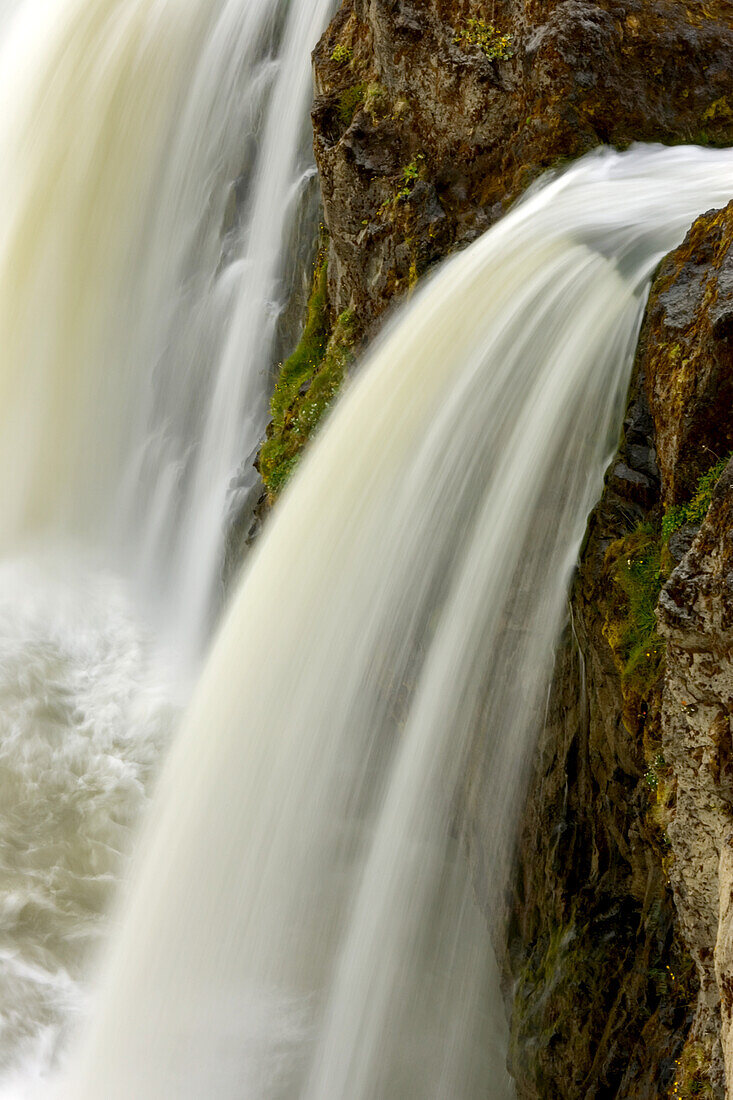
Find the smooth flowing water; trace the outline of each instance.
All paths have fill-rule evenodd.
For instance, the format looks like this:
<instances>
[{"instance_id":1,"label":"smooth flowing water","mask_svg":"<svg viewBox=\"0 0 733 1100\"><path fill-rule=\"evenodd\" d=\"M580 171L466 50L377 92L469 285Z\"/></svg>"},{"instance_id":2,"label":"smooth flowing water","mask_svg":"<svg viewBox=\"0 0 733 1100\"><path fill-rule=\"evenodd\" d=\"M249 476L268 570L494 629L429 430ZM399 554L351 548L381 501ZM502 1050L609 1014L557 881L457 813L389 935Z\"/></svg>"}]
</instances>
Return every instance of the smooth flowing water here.
<instances>
[{"instance_id":1,"label":"smooth flowing water","mask_svg":"<svg viewBox=\"0 0 733 1100\"><path fill-rule=\"evenodd\" d=\"M134 576L163 626L196 652L206 634L223 556L231 479L253 450L266 422L268 380L276 327L292 283L299 211L313 175L306 123L310 92L310 49L326 21L332 0L253 0L95 0L27 0L18 7L0 50L0 191L4 214L0 234L0 337L4 351L0 385L0 460L11 475L2 481L3 548L30 536L86 538L124 573ZM254 471L239 484L240 495L255 483Z\"/></svg>"},{"instance_id":2,"label":"smooth flowing water","mask_svg":"<svg viewBox=\"0 0 733 1100\"><path fill-rule=\"evenodd\" d=\"M332 0L11 0L0 11L0 458L0 914L0 1095L11 1095L55 1062L67 1022L84 1010L84 980L135 823L221 600L221 568L231 515L257 487L250 456L264 428L272 361L283 342L282 313L308 266L315 178L307 122L311 90L310 51L328 18Z\"/></svg>"},{"instance_id":3,"label":"smooth flowing water","mask_svg":"<svg viewBox=\"0 0 733 1100\"><path fill-rule=\"evenodd\" d=\"M279 505L232 602L163 776L86 1040L68 1074L65 1094L76 1100L235 1100L362 1100L501 1097L511 1094L503 1069L502 1007L487 931L499 917L516 822L571 575L586 519L616 441L633 350L652 268L702 209L727 202L733 190L733 152L640 147L590 156L539 189L469 249L448 263L404 309L343 398Z\"/></svg>"}]
</instances>

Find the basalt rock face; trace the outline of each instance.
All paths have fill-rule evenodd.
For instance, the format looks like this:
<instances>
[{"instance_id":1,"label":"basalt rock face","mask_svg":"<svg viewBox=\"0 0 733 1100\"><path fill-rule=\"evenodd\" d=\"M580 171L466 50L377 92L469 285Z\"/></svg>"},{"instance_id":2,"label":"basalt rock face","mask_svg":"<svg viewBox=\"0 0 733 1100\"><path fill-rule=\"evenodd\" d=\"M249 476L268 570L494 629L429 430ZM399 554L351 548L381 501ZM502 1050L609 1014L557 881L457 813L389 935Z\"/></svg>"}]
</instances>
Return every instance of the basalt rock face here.
<instances>
[{"instance_id":1,"label":"basalt rock face","mask_svg":"<svg viewBox=\"0 0 733 1100\"><path fill-rule=\"evenodd\" d=\"M727 466L713 493L711 483L733 448L733 279L733 204L697 220L683 244L663 261L654 282L639 345L623 438L591 522L571 597L571 624L559 653L550 705L525 811L508 942L507 967L513 1001L511 1064L521 1098L724 1096L727 1064L729 1095L733 1095L733 777L733 467Z\"/></svg>"},{"instance_id":2,"label":"basalt rock face","mask_svg":"<svg viewBox=\"0 0 733 1100\"><path fill-rule=\"evenodd\" d=\"M643 345L650 404L656 425L656 443L667 505L675 503L690 495L699 476L710 466L711 456L723 456L733 450L733 376L731 353L733 334L733 204L697 220L682 246L665 259L658 273L650 303Z\"/></svg>"},{"instance_id":3,"label":"basalt rock face","mask_svg":"<svg viewBox=\"0 0 733 1100\"><path fill-rule=\"evenodd\" d=\"M733 141L733 5L727 0L685 3L680 0L494 0L345 0L314 53L316 86L313 123L326 222L330 233L329 288L333 315L352 309L365 329L437 259L476 238L545 169L605 142L623 146L634 140L728 144Z\"/></svg>"},{"instance_id":4,"label":"basalt rock face","mask_svg":"<svg viewBox=\"0 0 733 1100\"><path fill-rule=\"evenodd\" d=\"M670 869L681 930L695 961L701 983L692 1038L711 1052L712 1080L722 1092L721 1037L728 1079L728 1095L733 1095L733 1051L730 1034L733 983L731 841L733 834L733 743L730 738L733 709L733 468L729 463L718 482L702 526L661 592L658 608L660 627L667 643L662 715L663 751L676 779L676 810L667 830L673 857ZM663 267L659 281L668 305L664 335L675 335L664 350L667 368L657 346L650 391L657 413L660 464L667 469L668 499L676 502L688 491L709 453L728 456L733 448L733 204L696 222L675 264L674 254ZM680 312L675 290L686 285L689 310Z\"/></svg>"},{"instance_id":5,"label":"basalt rock face","mask_svg":"<svg viewBox=\"0 0 733 1100\"><path fill-rule=\"evenodd\" d=\"M713 1082L722 1095L721 1038L728 1070L728 1096L733 1079L733 1068L730 1030L733 1005L733 943L731 849L733 838L733 742L731 738L731 715L733 711L733 466L728 467L720 480L707 517L689 552L672 574L660 597L660 621L668 645L662 713L663 751L676 779L676 808L668 829L673 856L670 870L681 929L695 961L701 981L692 1037L710 1057Z\"/></svg>"}]
</instances>

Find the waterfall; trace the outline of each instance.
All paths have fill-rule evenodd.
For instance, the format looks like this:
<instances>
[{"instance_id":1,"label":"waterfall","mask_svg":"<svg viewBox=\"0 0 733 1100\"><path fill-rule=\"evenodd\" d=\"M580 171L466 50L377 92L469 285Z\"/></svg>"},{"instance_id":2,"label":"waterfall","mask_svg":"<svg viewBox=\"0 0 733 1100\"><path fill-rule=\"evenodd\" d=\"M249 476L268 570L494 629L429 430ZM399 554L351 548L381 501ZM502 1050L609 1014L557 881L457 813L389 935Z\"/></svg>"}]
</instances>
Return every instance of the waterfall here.
<instances>
[{"instance_id":1,"label":"waterfall","mask_svg":"<svg viewBox=\"0 0 733 1100\"><path fill-rule=\"evenodd\" d=\"M12 550L29 537L84 539L122 574L134 577L160 628L197 653L209 627L225 545L229 484L265 429L274 339L285 296L300 208L314 174L306 124L311 80L309 49L325 24L333 0L254 0L130 0L25 1L12 18L0 52L0 192L4 213L0 236L0 336L4 350L0 387L0 461L11 474L2 480L3 546Z\"/></svg>"},{"instance_id":2,"label":"waterfall","mask_svg":"<svg viewBox=\"0 0 733 1100\"><path fill-rule=\"evenodd\" d=\"M75 1100L235 1100L345 1100L502 1098L511 1094L503 1068L502 1006L487 930L499 920L516 823L570 578L588 514L616 443L629 371L651 272L698 213L731 198L733 152L638 147L593 154L539 187L488 233L441 269L396 318L339 404L287 490L234 596L163 774L86 1037L66 1078L64 1094Z\"/></svg>"},{"instance_id":3,"label":"waterfall","mask_svg":"<svg viewBox=\"0 0 733 1100\"><path fill-rule=\"evenodd\" d=\"M0 17L0 466L0 555L0 1093L21 1088L56 1061L69 1021L84 1013L86 979L123 855L222 599L220 577L235 477L240 500L257 489L251 455L267 421L267 397L284 308L307 264L294 258L313 244L314 171L307 123L311 94L310 52L327 21L333 0L9 0Z\"/></svg>"}]
</instances>

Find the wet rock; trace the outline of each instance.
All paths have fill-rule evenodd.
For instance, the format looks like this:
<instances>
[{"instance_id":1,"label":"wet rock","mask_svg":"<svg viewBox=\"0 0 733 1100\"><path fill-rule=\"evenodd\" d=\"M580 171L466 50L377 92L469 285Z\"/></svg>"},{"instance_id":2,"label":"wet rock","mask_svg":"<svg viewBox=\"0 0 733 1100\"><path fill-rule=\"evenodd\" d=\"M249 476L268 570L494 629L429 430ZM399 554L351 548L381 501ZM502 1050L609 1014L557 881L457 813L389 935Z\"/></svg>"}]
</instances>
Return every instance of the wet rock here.
<instances>
[{"instance_id":1,"label":"wet rock","mask_svg":"<svg viewBox=\"0 0 733 1100\"><path fill-rule=\"evenodd\" d=\"M676 809L668 831L674 857L670 872L681 930L696 964L701 984L691 1036L710 1052L710 1080L716 1095L723 1096L725 1087L724 1057L729 1091L733 1083L733 1039L726 991L733 986L733 964L730 896L731 882L728 840L733 829L733 744L731 740L731 716L733 700L733 592L726 581L733 565L733 548L728 536L733 526L733 488L730 475L721 479L703 526L662 592L659 604L660 628L668 643L662 714L664 753L673 768L676 782Z\"/></svg>"},{"instance_id":2,"label":"wet rock","mask_svg":"<svg viewBox=\"0 0 733 1100\"><path fill-rule=\"evenodd\" d=\"M721 211L709 211L695 222L682 245L662 262L653 288L640 340L649 406L657 426L656 439L657 459L663 479L665 503L675 503L689 496L701 474L717 459L733 451L733 345L726 335L733 308L733 203Z\"/></svg>"},{"instance_id":3,"label":"wet rock","mask_svg":"<svg viewBox=\"0 0 733 1100\"><path fill-rule=\"evenodd\" d=\"M569 1100L601 1096L654 1100L672 1087L675 1065L691 1024L696 975L676 928L676 913L664 871L661 832L649 813L647 747L658 734L659 688L655 689L631 726L623 719L628 710L618 667L607 639L607 606L612 597L606 566L607 551L618 540L659 513L659 481L632 469L620 458L630 452L647 468L652 463L654 427L645 396L643 372L637 362L619 455L611 467L603 497L591 518L586 543L571 596L570 625L557 657L553 686L522 826L514 899L506 931L508 986L514 994L509 1061L520 1100L543 1100L550 1095ZM669 964L682 979L676 988L667 980ZM575 934L566 946L565 934L571 927Z\"/></svg>"},{"instance_id":4,"label":"wet rock","mask_svg":"<svg viewBox=\"0 0 733 1100\"><path fill-rule=\"evenodd\" d=\"M648 492L654 489L654 483L652 479L644 473L622 462L618 462L613 469L613 477L619 481L626 482L629 486L633 486Z\"/></svg>"},{"instance_id":5,"label":"wet rock","mask_svg":"<svg viewBox=\"0 0 733 1100\"><path fill-rule=\"evenodd\" d=\"M733 205L698 218L683 244L663 261L654 281L641 334L622 441L593 514L571 598L571 628L560 653L520 841L516 894L509 918L507 965L515 995L511 1058L519 1098L614 1096L656 1099L678 1085L677 1094L723 1096L727 1064L729 1094L733 1095L733 999L733 857L726 846L733 824L733 464L722 473L703 525L686 523L671 534L667 548L671 572L659 596L658 615L667 650L657 678L639 699L630 694L611 647L620 594L610 586L606 562L613 547L639 530L660 531L664 506L688 500L702 474L733 447L733 357L717 325L727 306L733 238ZM612 900L624 915L606 949L604 978L599 977L594 936L576 936L574 952L559 957L553 945L562 928L594 928ZM566 1015L581 1023L566 1029Z\"/></svg>"},{"instance_id":6,"label":"wet rock","mask_svg":"<svg viewBox=\"0 0 733 1100\"><path fill-rule=\"evenodd\" d=\"M710 311L713 337L717 340L724 340L729 341L733 336L733 250L728 250L723 259L718 270L717 289L717 298Z\"/></svg>"},{"instance_id":7,"label":"wet rock","mask_svg":"<svg viewBox=\"0 0 733 1100\"><path fill-rule=\"evenodd\" d=\"M679 563L689 551L693 541L699 530L699 527L691 524L684 524L670 536L668 544L669 551L672 558L675 563Z\"/></svg>"},{"instance_id":8,"label":"wet rock","mask_svg":"<svg viewBox=\"0 0 733 1100\"><path fill-rule=\"evenodd\" d=\"M314 53L317 96L313 114L316 156L321 179L326 223L331 234L330 289L332 312L354 309L364 329L370 329L395 296L405 293L419 276L448 251L464 246L497 218L540 172L606 142L622 147L633 141L733 143L733 98L729 76L733 66L733 25L729 0L709 0L703 11L698 4L666 0L500 0L487 9L482 0L402 2L390 0L345 0ZM429 184L443 214L436 232L436 219L421 216L409 194L395 207L394 197L405 189L404 172L418 157L420 179ZM509 44L491 57L461 36L471 18L494 24ZM677 286L669 289L669 325L685 326L693 292ZM723 308L717 326L728 332L728 313ZM361 104L350 116L346 106L356 96Z\"/></svg>"},{"instance_id":9,"label":"wet rock","mask_svg":"<svg viewBox=\"0 0 733 1100\"><path fill-rule=\"evenodd\" d=\"M646 475L650 479L658 481L659 477L659 471L656 460L656 453L653 446L642 444L635 444L627 442L626 451L627 461L633 470Z\"/></svg>"}]
</instances>

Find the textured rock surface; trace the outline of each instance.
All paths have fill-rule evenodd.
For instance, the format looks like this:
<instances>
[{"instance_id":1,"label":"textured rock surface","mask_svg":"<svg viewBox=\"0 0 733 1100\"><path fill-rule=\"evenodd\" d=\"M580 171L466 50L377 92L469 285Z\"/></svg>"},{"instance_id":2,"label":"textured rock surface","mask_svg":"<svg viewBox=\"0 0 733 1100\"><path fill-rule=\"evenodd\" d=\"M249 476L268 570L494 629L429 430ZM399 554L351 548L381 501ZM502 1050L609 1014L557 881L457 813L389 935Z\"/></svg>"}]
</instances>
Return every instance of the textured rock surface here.
<instances>
[{"instance_id":1,"label":"textured rock surface","mask_svg":"<svg viewBox=\"0 0 733 1100\"><path fill-rule=\"evenodd\" d=\"M616 597L605 562L609 549L657 510L658 482L632 463L635 446L654 456L646 431L652 427L645 401L642 374L637 370L624 441L610 472L604 495L592 518L578 576L571 595L571 624L558 656L553 692L523 821L516 897L508 937L508 967L514 999L510 1061L520 1099L666 1096L675 1079L675 1065L691 1023L696 987L695 972L676 931L673 898L666 879L664 838L655 814L657 795L647 783L648 762L659 751L659 688L653 687L642 705L629 709L615 655L605 636Z\"/></svg>"},{"instance_id":2,"label":"textured rock surface","mask_svg":"<svg viewBox=\"0 0 733 1100\"><path fill-rule=\"evenodd\" d=\"M692 1037L712 1052L712 1082L722 1090L722 1070L718 1040L721 1027L730 1088L733 1064L729 1033L732 1004L730 837L733 830L733 751L730 722L733 700L733 473L729 465L719 482L703 527L663 588L659 603L660 627L668 642L662 720L664 751L676 778L676 811L668 830L674 857L670 870L682 932L695 961L700 979L700 995ZM681 249L666 260L659 274L655 344L648 355L650 397L657 410L658 441L668 500L674 503L688 491L709 454L726 455L733 447L733 203L723 211L706 216L695 224Z\"/></svg>"},{"instance_id":3,"label":"textured rock surface","mask_svg":"<svg viewBox=\"0 0 733 1100\"><path fill-rule=\"evenodd\" d=\"M408 292L431 265L484 232L540 173L605 142L623 147L633 140L733 144L733 2L724 0L562 0L344 0L314 52L316 94L313 110L314 144L328 236L328 309L334 333L340 319L349 318L349 348L357 348L373 331L390 304ZM281 485L298 455L287 447L269 481ZM294 407L283 411L288 423L300 415ZM269 502L277 494L269 484Z\"/></svg>"},{"instance_id":4,"label":"textured rock surface","mask_svg":"<svg viewBox=\"0 0 733 1100\"><path fill-rule=\"evenodd\" d=\"M731 356L733 330L733 205L695 222L682 247L666 258L658 272L643 340L645 365L650 403L657 427L656 442L663 479L666 503L675 503L690 493L698 477L711 464L711 458L728 454L733 448L733 418L727 410L733 409L733 374Z\"/></svg>"},{"instance_id":5,"label":"textured rock surface","mask_svg":"<svg viewBox=\"0 0 733 1100\"><path fill-rule=\"evenodd\" d=\"M730 840L733 835L733 743L731 739L731 714L733 710L733 466L729 466L719 482L708 516L689 552L671 575L660 597L660 623L668 644L662 714L663 752L676 778L676 809L667 831L674 856L670 870L682 933L689 946L701 979L693 1036L712 1052L713 1082L722 1087L719 1035L721 991L723 995L723 1038L727 1041L733 1004L733 957L730 950L731 916ZM720 917L723 921L720 952L714 955ZM719 882L721 854L726 872ZM729 1073L733 1075L733 1064L728 1056Z\"/></svg>"},{"instance_id":6,"label":"textured rock surface","mask_svg":"<svg viewBox=\"0 0 733 1100\"><path fill-rule=\"evenodd\" d=\"M662 508L689 499L701 474L732 447L733 342L727 320L733 303L729 274L733 253L733 204L696 221L683 245L664 260L655 279L641 336L624 438L593 517L571 600L572 629L559 655L552 702L529 798L520 848L520 872L509 939L509 966L515 989L512 1060L520 1097L723 1095L719 1004L723 990L723 1043L727 1045L733 987L733 848L733 761L730 728L733 686L733 505L730 470L721 478L703 528L684 523L665 544L660 531ZM629 669L616 626L626 613L612 564L642 548L656 553L662 575L671 573L660 595L661 629L668 643L665 658L660 641L650 644L646 662Z\"/></svg>"},{"instance_id":7,"label":"textured rock surface","mask_svg":"<svg viewBox=\"0 0 733 1100\"><path fill-rule=\"evenodd\" d=\"M367 328L395 296L407 290L432 262L486 229L541 171L604 142L623 146L633 140L730 144L733 139L733 5L725 0L683 3L678 0L496 0L492 3L479 0L346 0L315 51L316 93L313 115L316 153L331 244L329 261L330 291L334 315L351 307ZM484 49L464 37L473 18L509 37L508 48Z\"/></svg>"}]
</instances>

